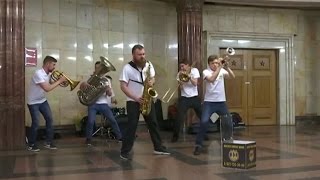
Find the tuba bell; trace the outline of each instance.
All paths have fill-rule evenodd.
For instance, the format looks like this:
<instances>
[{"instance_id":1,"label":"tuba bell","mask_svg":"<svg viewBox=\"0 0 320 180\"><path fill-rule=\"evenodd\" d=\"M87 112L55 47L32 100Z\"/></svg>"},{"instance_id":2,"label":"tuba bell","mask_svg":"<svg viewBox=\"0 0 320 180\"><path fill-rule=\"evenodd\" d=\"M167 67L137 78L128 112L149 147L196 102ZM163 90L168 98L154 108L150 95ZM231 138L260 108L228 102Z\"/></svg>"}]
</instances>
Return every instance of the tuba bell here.
<instances>
[{"instance_id":1,"label":"tuba bell","mask_svg":"<svg viewBox=\"0 0 320 180\"><path fill-rule=\"evenodd\" d=\"M50 81L51 85L52 83L57 81L61 76L64 76L65 77L67 81L64 82L59 84L61 87L67 87L69 84L71 89L69 90L71 91L78 85L80 81L76 81L72 80L69 78L63 73L57 70L54 71L53 71L50 77Z\"/></svg>"},{"instance_id":2,"label":"tuba bell","mask_svg":"<svg viewBox=\"0 0 320 180\"><path fill-rule=\"evenodd\" d=\"M101 95L105 93L108 86L110 85L108 80L104 75L110 71L116 71L116 68L109 62L107 58L100 56L100 67L87 81L87 82L90 86L83 90L80 89L77 93L79 100L82 104L87 106L93 104Z\"/></svg>"}]
</instances>

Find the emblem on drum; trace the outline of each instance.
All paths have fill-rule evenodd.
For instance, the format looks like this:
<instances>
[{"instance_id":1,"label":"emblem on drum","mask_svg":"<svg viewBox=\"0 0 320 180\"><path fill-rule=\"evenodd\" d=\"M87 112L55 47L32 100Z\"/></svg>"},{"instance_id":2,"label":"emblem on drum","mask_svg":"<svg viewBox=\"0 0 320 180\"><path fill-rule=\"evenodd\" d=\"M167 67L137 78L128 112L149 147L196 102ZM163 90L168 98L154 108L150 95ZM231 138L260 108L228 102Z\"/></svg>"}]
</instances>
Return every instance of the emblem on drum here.
<instances>
[{"instance_id":1,"label":"emblem on drum","mask_svg":"<svg viewBox=\"0 0 320 180\"><path fill-rule=\"evenodd\" d=\"M249 160L252 162L253 161L255 157L254 158L255 154L254 156L254 150L252 148L249 152Z\"/></svg>"},{"instance_id":2,"label":"emblem on drum","mask_svg":"<svg viewBox=\"0 0 320 180\"><path fill-rule=\"evenodd\" d=\"M237 150L231 149L229 152L229 159L233 162L235 162L239 160L239 154Z\"/></svg>"}]
</instances>

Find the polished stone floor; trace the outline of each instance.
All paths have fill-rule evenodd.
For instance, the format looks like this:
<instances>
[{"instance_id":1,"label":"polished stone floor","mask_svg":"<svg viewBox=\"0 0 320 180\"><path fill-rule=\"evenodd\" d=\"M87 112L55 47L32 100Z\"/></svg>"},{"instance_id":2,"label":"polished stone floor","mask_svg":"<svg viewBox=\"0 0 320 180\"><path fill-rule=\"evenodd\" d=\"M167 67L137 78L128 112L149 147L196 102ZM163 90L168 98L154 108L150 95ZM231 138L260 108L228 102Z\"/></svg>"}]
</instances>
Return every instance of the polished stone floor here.
<instances>
[{"instance_id":1,"label":"polished stone floor","mask_svg":"<svg viewBox=\"0 0 320 180\"><path fill-rule=\"evenodd\" d=\"M257 126L234 130L234 135L235 139L244 140L252 140L256 141L257 147L257 156L256 167L246 170L227 168L221 166L221 153L219 135L218 133L209 133L209 141L205 141L206 147L206 153L196 156L193 155L194 143L194 135L185 135L176 143L170 143L171 133L161 131L164 143L169 149L172 155L168 156L153 155L153 150L147 130L143 127L139 130L134 149L133 160L128 162L119 159L119 151L121 144L113 141L108 141L99 137L95 137L94 141L95 145L89 148L84 144L84 139L73 136L64 136L56 142L59 150L49 150L42 148L40 152L35 153L24 150L7 152L5 151L0 151L0 179L66 179L71 180L92 179L96 180L103 179L112 179L119 180L123 179L152 180L171 180L236 179L320 179L320 137L319 126L300 127L290 126Z\"/></svg>"}]
</instances>

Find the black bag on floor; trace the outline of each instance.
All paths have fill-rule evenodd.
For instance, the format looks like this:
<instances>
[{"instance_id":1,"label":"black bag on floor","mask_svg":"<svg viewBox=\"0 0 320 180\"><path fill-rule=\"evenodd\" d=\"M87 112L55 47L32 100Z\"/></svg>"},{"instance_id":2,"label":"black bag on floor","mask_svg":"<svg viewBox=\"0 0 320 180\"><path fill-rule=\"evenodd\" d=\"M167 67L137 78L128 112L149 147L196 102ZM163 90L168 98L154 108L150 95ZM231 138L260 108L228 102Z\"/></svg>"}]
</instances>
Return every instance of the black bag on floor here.
<instances>
[{"instance_id":1,"label":"black bag on floor","mask_svg":"<svg viewBox=\"0 0 320 180\"><path fill-rule=\"evenodd\" d=\"M174 121L172 118L171 120L169 116L167 120L164 120L163 115L162 107L162 103L160 99L157 99L155 103L155 108L157 120L158 125L161 131L162 130L171 131L173 129Z\"/></svg>"}]
</instances>

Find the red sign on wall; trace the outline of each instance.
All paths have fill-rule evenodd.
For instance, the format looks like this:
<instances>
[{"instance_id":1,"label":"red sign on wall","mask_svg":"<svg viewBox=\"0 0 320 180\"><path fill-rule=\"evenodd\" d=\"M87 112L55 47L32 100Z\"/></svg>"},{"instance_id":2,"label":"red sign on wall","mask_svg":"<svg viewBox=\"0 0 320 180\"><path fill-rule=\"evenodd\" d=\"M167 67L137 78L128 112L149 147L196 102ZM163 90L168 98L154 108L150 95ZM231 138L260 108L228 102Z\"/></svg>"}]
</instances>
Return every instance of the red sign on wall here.
<instances>
[{"instance_id":1,"label":"red sign on wall","mask_svg":"<svg viewBox=\"0 0 320 180\"><path fill-rule=\"evenodd\" d=\"M35 48L25 48L25 66L30 67L38 66L37 65L37 49Z\"/></svg>"}]
</instances>

